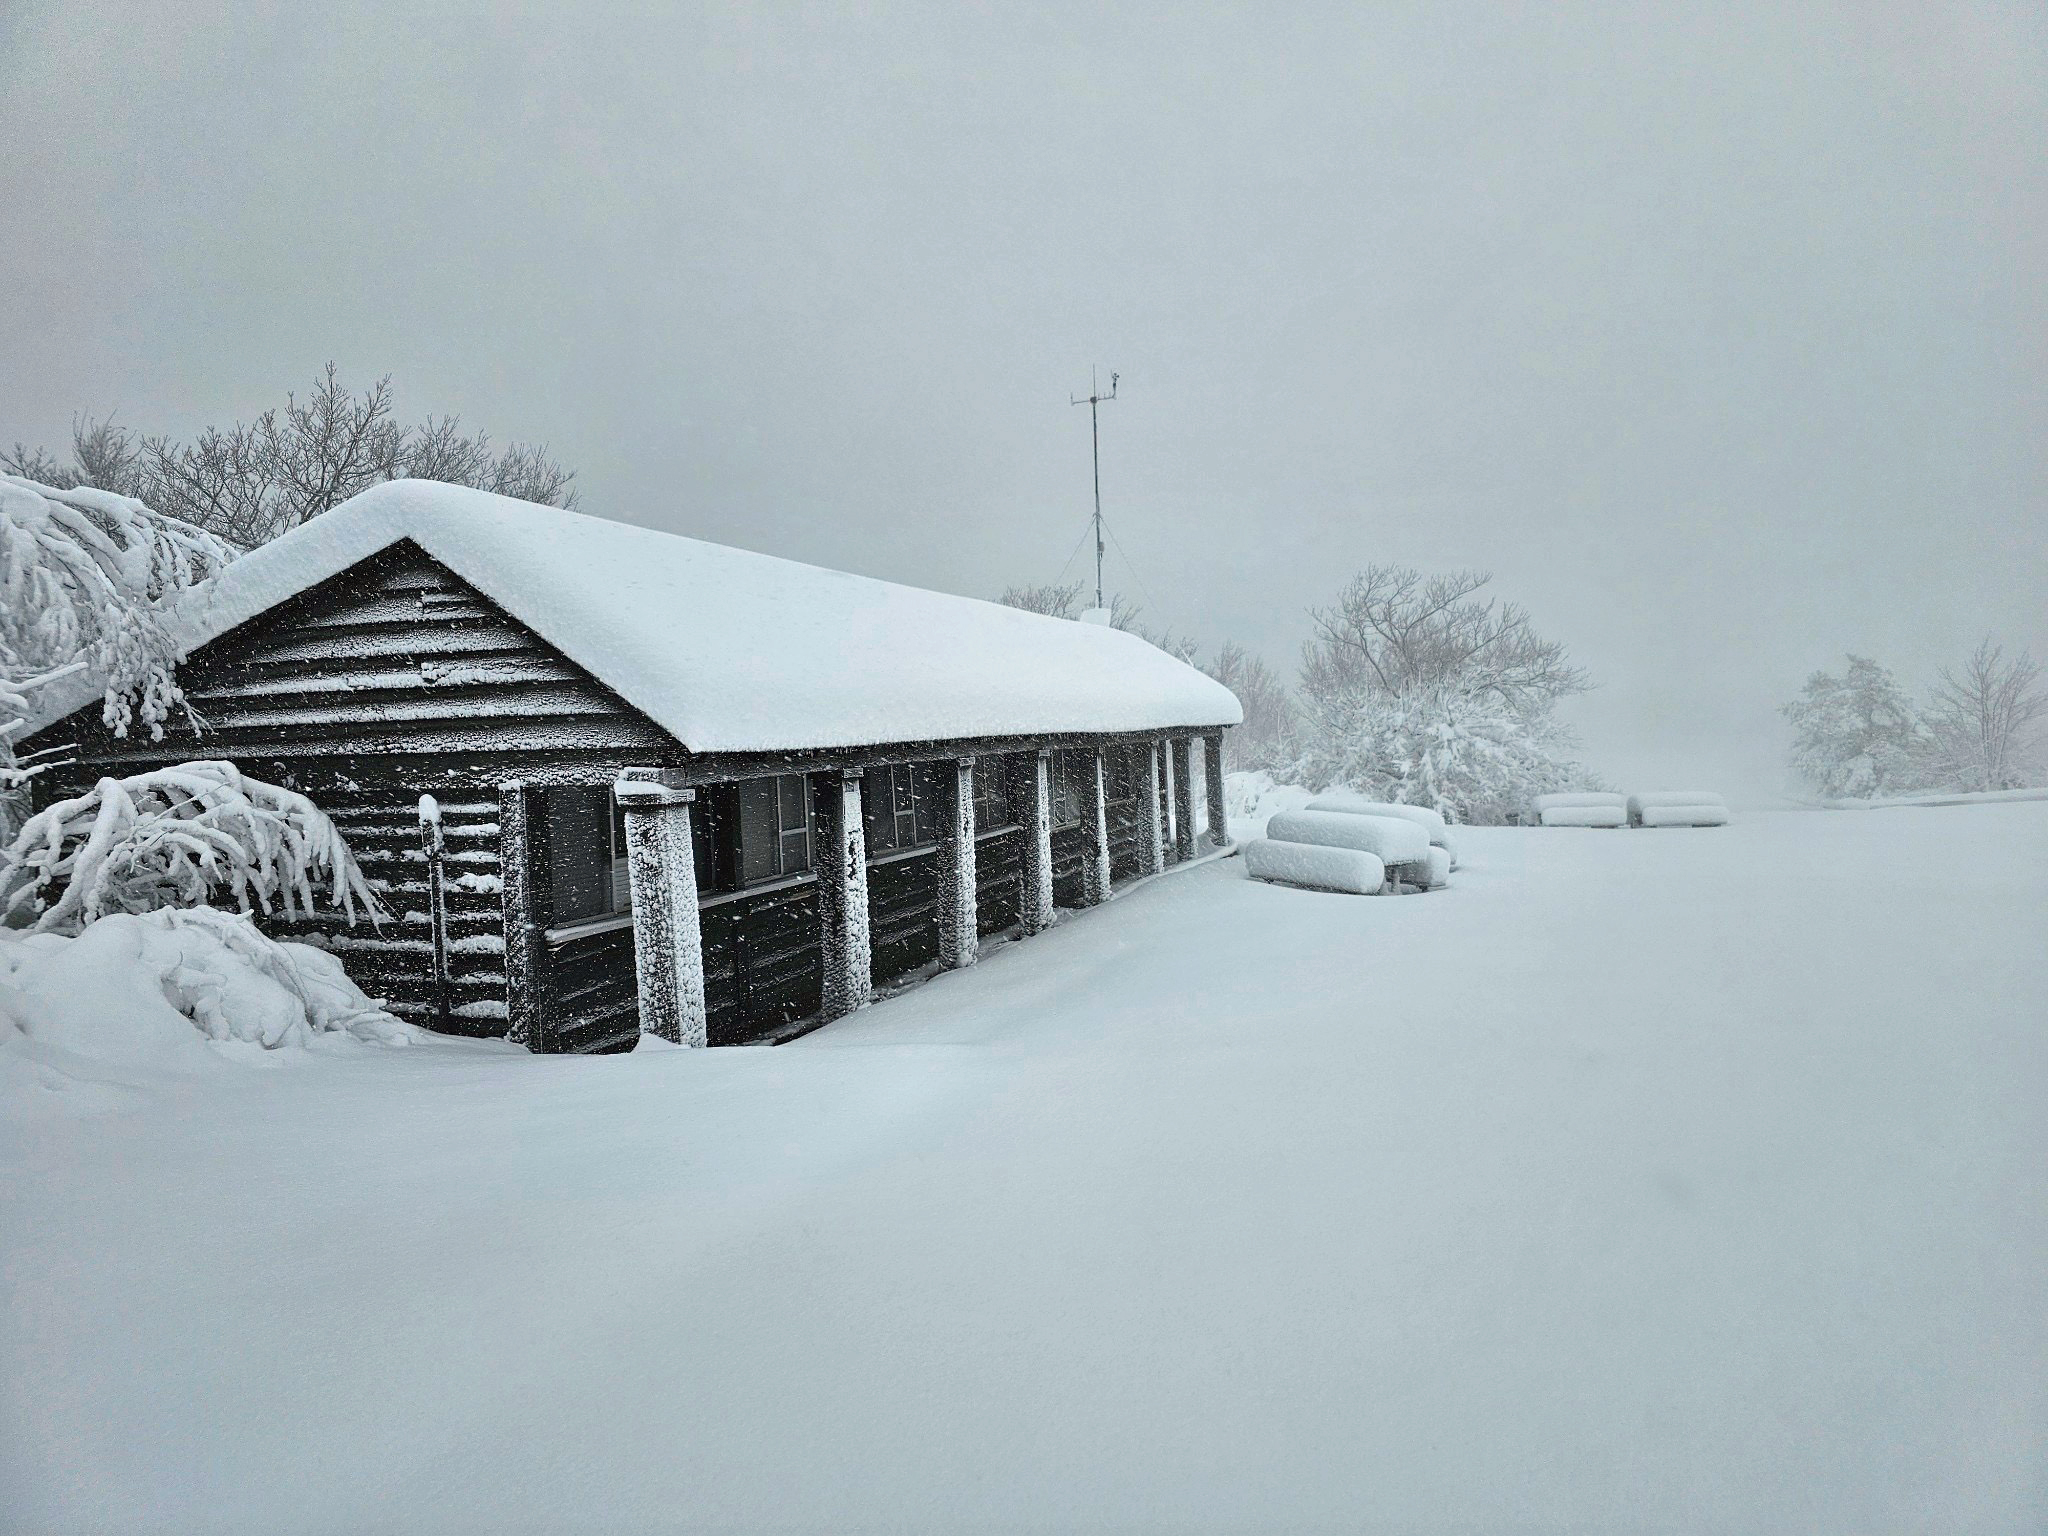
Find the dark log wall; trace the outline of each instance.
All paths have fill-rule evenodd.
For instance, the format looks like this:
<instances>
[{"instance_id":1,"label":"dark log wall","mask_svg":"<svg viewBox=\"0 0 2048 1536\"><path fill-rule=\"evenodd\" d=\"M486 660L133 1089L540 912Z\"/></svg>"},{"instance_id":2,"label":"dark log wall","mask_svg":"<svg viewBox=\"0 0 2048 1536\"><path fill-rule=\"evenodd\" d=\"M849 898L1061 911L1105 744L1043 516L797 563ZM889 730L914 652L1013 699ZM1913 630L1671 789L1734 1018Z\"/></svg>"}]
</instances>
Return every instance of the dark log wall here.
<instances>
[{"instance_id":1,"label":"dark log wall","mask_svg":"<svg viewBox=\"0 0 2048 1536\"><path fill-rule=\"evenodd\" d=\"M822 997L822 934L816 881L807 880L758 892L706 896L700 917L704 943L710 1044L731 1044L757 1038L818 1012Z\"/></svg>"},{"instance_id":2,"label":"dark log wall","mask_svg":"<svg viewBox=\"0 0 2048 1536\"><path fill-rule=\"evenodd\" d=\"M1051 837L1055 904L1064 907L1080 907L1085 901L1084 865L1092 850L1092 831L1084 821L1053 829Z\"/></svg>"},{"instance_id":3,"label":"dark log wall","mask_svg":"<svg viewBox=\"0 0 2048 1536\"><path fill-rule=\"evenodd\" d=\"M1023 878L1023 828L1013 827L978 837L976 849L976 897L978 930L983 935L997 933L1021 922L1020 904Z\"/></svg>"},{"instance_id":4,"label":"dark log wall","mask_svg":"<svg viewBox=\"0 0 2048 1536\"><path fill-rule=\"evenodd\" d=\"M1112 746L1105 754L1108 764L1108 825L1113 879L1121 879L1149 872L1149 852L1141 843L1140 797L1148 786L1146 751L1143 746Z\"/></svg>"},{"instance_id":5,"label":"dark log wall","mask_svg":"<svg viewBox=\"0 0 2048 1536\"><path fill-rule=\"evenodd\" d=\"M258 919L260 926L277 937L311 941L333 951L362 990L411 1023L437 1025L440 999L433 972L426 854L419 835L418 794L410 785L361 774L350 788L304 780L297 763L243 762L244 771L310 793L335 821L388 913L379 926L359 918L354 926L324 908L314 917ZM442 817L444 902L447 922L448 1028L453 1033L490 1036L503 1034L507 1023L497 801L495 795L443 792L438 798Z\"/></svg>"},{"instance_id":6,"label":"dark log wall","mask_svg":"<svg viewBox=\"0 0 2048 1536\"><path fill-rule=\"evenodd\" d=\"M906 854L885 855L868 867L868 889L873 979L879 986L937 959L939 949L938 908L938 861L935 847Z\"/></svg>"}]
</instances>

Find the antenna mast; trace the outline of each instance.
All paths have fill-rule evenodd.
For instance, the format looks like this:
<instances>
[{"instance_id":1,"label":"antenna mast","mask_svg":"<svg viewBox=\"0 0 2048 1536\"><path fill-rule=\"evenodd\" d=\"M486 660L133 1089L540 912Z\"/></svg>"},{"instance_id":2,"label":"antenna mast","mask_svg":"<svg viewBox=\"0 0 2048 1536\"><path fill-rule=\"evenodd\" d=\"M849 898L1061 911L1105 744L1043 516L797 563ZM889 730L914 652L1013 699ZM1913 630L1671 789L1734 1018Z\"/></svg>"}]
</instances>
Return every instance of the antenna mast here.
<instances>
[{"instance_id":1,"label":"antenna mast","mask_svg":"<svg viewBox=\"0 0 2048 1536\"><path fill-rule=\"evenodd\" d=\"M1100 392L1095 369L1091 367L1091 394L1086 398L1070 397L1070 405L1086 403L1091 407L1091 435L1094 477L1094 503L1093 526L1095 546L1095 609L1104 607L1103 583L1104 544L1100 489L1100 470L1098 409L1100 404L1115 399L1119 374L1112 372L1111 389L1106 395Z\"/></svg>"}]
</instances>

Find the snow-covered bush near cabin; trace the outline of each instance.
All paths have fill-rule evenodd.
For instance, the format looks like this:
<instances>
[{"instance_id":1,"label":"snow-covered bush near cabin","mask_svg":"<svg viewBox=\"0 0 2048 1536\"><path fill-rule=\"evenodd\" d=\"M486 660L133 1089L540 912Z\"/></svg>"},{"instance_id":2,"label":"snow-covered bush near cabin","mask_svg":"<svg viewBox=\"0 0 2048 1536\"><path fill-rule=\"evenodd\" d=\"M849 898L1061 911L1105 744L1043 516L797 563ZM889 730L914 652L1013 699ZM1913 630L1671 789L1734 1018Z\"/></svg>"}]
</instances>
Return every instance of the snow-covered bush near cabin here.
<instances>
[{"instance_id":1,"label":"snow-covered bush near cabin","mask_svg":"<svg viewBox=\"0 0 2048 1536\"><path fill-rule=\"evenodd\" d=\"M220 570L239 553L233 545L188 523L159 514L137 500L88 487L56 488L14 475L0 474L0 836L12 829L27 780L49 765L19 762L13 745L36 712L38 699L52 683L84 674L102 682L104 718L122 736L138 723L156 738L182 697L174 676L175 646L161 615L164 600Z\"/></svg>"},{"instance_id":2,"label":"snow-covered bush near cabin","mask_svg":"<svg viewBox=\"0 0 2048 1536\"><path fill-rule=\"evenodd\" d=\"M267 1050L308 1047L324 1036L382 1045L406 1045L422 1037L420 1031L389 1014L350 982L336 958L311 946L277 941L262 934L248 917L208 908L111 915L75 935L0 930L0 1062L20 1067L32 1044L102 1061L143 1063L190 1050L199 1042L238 1043Z\"/></svg>"},{"instance_id":3,"label":"snow-covered bush near cabin","mask_svg":"<svg viewBox=\"0 0 2048 1536\"><path fill-rule=\"evenodd\" d=\"M29 818L0 853L0 917L45 932L75 933L110 914L199 906L221 895L243 910L290 916L314 910L316 885L325 885L327 900L354 921L359 908L374 921L383 914L343 837L327 815L302 794L245 776L230 762L201 760L116 779L104 778L87 793L62 800Z\"/></svg>"},{"instance_id":4,"label":"snow-covered bush near cabin","mask_svg":"<svg viewBox=\"0 0 2048 1536\"><path fill-rule=\"evenodd\" d=\"M1277 781L1272 773L1262 770L1225 773L1225 809L1232 839L1243 840L1263 836L1267 822L1274 814L1301 809L1314 797L1311 791L1299 785Z\"/></svg>"}]
</instances>

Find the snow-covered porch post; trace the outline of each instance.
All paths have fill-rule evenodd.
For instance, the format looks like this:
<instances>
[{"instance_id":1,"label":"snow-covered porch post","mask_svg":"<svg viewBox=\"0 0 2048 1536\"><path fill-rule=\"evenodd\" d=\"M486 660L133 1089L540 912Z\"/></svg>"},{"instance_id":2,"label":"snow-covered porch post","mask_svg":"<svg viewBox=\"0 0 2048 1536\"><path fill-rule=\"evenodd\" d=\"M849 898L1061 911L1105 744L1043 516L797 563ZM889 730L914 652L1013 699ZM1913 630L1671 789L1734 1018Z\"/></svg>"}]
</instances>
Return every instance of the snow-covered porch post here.
<instances>
[{"instance_id":1,"label":"snow-covered porch post","mask_svg":"<svg viewBox=\"0 0 2048 1536\"><path fill-rule=\"evenodd\" d=\"M1204 736L1204 758L1209 841L1218 849L1227 847L1230 842L1226 810L1222 744L1223 734L1219 729Z\"/></svg>"},{"instance_id":2,"label":"snow-covered porch post","mask_svg":"<svg viewBox=\"0 0 2048 1536\"><path fill-rule=\"evenodd\" d=\"M641 1032L697 1048L708 1044L705 984L690 811L695 791L663 783L660 770L627 768L613 788L625 819Z\"/></svg>"},{"instance_id":3,"label":"snow-covered porch post","mask_svg":"<svg viewBox=\"0 0 2048 1536\"><path fill-rule=\"evenodd\" d=\"M1054 919L1054 882L1051 840L1052 817L1051 804L1051 749L1041 749L1032 756L1033 780L1026 815L1023 880L1020 902L1020 919L1025 935L1032 935L1051 927Z\"/></svg>"},{"instance_id":4,"label":"snow-covered porch post","mask_svg":"<svg viewBox=\"0 0 2048 1536\"><path fill-rule=\"evenodd\" d=\"M964 757L955 761L950 777L940 770L940 784L950 783L950 790L942 788L938 854L940 966L944 969L958 969L974 964L978 957L978 935L974 758Z\"/></svg>"},{"instance_id":5,"label":"snow-covered porch post","mask_svg":"<svg viewBox=\"0 0 2048 1536\"><path fill-rule=\"evenodd\" d=\"M1157 875L1165 869L1165 849L1162 801L1162 756L1158 739L1145 742L1145 779L1140 788L1140 848L1147 860L1146 872Z\"/></svg>"},{"instance_id":6,"label":"snow-covered porch post","mask_svg":"<svg viewBox=\"0 0 2048 1536\"><path fill-rule=\"evenodd\" d=\"M867 885L867 865L862 799L863 770L854 768L823 776L822 804L826 829L819 870L824 970L821 1015L828 1020L840 1018L868 1005L873 997L872 954Z\"/></svg>"},{"instance_id":7,"label":"snow-covered porch post","mask_svg":"<svg viewBox=\"0 0 2048 1536\"><path fill-rule=\"evenodd\" d=\"M1107 767L1103 750L1099 747L1090 754L1092 764L1090 798L1087 814L1092 833L1091 843L1084 856L1082 905L1091 906L1107 901L1111 892L1112 868L1108 826L1107 795Z\"/></svg>"},{"instance_id":8,"label":"snow-covered porch post","mask_svg":"<svg viewBox=\"0 0 2048 1536\"><path fill-rule=\"evenodd\" d=\"M1173 792L1175 858L1183 862L1193 859L1196 854L1196 840L1193 809L1192 765L1192 738L1184 735L1169 740L1169 762Z\"/></svg>"}]
</instances>

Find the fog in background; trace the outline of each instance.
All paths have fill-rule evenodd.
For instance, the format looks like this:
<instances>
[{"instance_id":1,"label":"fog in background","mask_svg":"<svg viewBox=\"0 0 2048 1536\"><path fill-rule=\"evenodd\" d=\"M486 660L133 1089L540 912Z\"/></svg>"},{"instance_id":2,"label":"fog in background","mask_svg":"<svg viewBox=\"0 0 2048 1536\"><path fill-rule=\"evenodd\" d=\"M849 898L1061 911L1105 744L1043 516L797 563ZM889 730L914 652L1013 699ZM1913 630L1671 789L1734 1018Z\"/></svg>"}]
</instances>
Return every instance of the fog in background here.
<instances>
[{"instance_id":1,"label":"fog in background","mask_svg":"<svg viewBox=\"0 0 2048 1536\"><path fill-rule=\"evenodd\" d=\"M1185 8L690 9L415 5L0 7L0 438L62 448L79 410L179 436L274 405L332 358L358 388L391 372L403 416L455 411L500 439L541 440L573 468L587 511L975 596L1059 575L1088 515L1088 367L1122 373L1122 398L1104 409L1104 506L1137 577L1112 552L1110 582L1175 631L1244 642L1290 678L1306 615L1366 561L1486 567L1602 684L1571 707L1591 764L1623 787L1718 787L1755 804L1785 786L1779 702L1854 647L1918 683L1988 630L2048 654L2048 13L2038 6Z\"/></svg>"}]
</instances>

